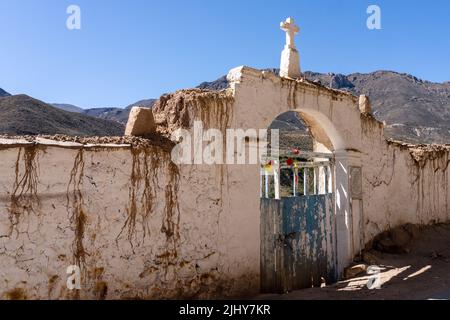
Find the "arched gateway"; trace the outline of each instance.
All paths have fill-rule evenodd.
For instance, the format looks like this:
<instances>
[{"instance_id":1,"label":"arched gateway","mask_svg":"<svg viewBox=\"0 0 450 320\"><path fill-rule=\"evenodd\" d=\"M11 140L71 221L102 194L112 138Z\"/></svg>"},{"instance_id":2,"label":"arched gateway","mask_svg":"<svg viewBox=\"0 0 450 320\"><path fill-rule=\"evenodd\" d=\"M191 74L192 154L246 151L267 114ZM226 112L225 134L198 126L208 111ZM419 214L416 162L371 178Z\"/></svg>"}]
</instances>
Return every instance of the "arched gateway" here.
<instances>
[{"instance_id":1,"label":"arched gateway","mask_svg":"<svg viewBox=\"0 0 450 320\"><path fill-rule=\"evenodd\" d=\"M314 139L314 151L295 154L281 154L278 159L272 159L275 184L266 184L264 169L260 172L263 177L259 181L259 174L255 172L253 184L259 183L261 187L261 240L261 289L267 292L285 291L320 284L322 277L329 283L337 279L354 255L361 249L363 240L358 238L361 220L361 165L360 160L361 140L361 113L357 98L352 95L300 79L292 79L280 77L272 73L244 67L240 67L230 71L228 78L235 97L233 127L245 129L266 129L278 115L288 111L297 111L308 126ZM277 176L285 161L284 157L294 158L300 169L299 179L308 167L314 172L312 186L306 188L289 197L281 197L277 191ZM272 193L268 188L275 188ZM365 105L363 99L361 107Z\"/></svg>"},{"instance_id":2,"label":"arched gateway","mask_svg":"<svg viewBox=\"0 0 450 320\"><path fill-rule=\"evenodd\" d=\"M228 78L235 97L235 123L238 128L266 129L277 115L290 110L298 112L309 128L314 140L313 152L291 152L285 150L268 160L273 176L273 197L270 196L269 177L265 163L261 163L261 178L260 182L261 266L260 275L262 292L281 292L318 285L324 280L329 283L337 279L357 251L361 250L364 239L359 239L362 220L362 178L360 158L361 142L361 111L366 112L371 108L363 96L359 107L356 96L330 89L303 79L300 68L300 55L296 48L294 39L299 30L291 17L279 25L286 34L286 43L282 53L279 76L269 72L263 72L244 67L236 68L229 73ZM280 196L280 173L285 161L293 176L293 193L287 197ZM303 177L303 193L298 192L299 172ZM314 173L310 179L310 171Z\"/></svg>"}]
</instances>

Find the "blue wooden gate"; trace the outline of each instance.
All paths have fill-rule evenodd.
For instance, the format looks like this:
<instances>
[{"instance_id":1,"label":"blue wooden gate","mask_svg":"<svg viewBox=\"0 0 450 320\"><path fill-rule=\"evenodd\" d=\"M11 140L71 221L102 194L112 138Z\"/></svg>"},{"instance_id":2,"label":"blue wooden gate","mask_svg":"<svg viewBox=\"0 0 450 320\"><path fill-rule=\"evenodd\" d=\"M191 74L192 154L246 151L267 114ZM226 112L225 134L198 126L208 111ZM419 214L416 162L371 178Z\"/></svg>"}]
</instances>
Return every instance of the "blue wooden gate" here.
<instances>
[{"instance_id":1,"label":"blue wooden gate","mask_svg":"<svg viewBox=\"0 0 450 320\"><path fill-rule=\"evenodd\" d=\"M332 283L337 281L336 261L335 220L333 206L333 193L317 195L311 195L283 198L279 200L267 198L261 198L261 288L264 293L281 293L316 286L320 286L321 282Z\"/></svg>"}]
</instances>

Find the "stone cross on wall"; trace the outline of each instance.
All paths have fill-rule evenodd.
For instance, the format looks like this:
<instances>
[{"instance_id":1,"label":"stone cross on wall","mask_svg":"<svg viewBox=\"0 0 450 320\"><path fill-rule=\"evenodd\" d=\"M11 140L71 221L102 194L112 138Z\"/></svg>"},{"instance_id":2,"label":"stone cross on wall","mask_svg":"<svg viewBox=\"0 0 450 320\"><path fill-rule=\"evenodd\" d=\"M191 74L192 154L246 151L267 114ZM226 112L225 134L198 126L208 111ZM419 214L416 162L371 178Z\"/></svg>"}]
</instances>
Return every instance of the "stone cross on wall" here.
<instances>
[{"instance_id":1,"label":"stone cross on wall","mask_svg":"<svg viewBox=\"0 0 450 320\"><path fill-rule=\"evenodd\" d=\"M295 35L300 31L299 27L295 25L294 19L289 17L285 21L280 23L281 29L286 32L286 44L282 53L281 59L280 70L280 77L301 78L300 59L299 54L295 46Z\"/></svg>"},{"instance_id":2,"label":"stone cross on wall","mask_svg":"<svg viewBox=\"0 0 450 320\"><path fill-rule=\"evenodd\" d=\"M286 21L280 23L280 26L282 30L286 32L286 46L290 47L295 49L295 36L300 30L298 26L296 26L293 19L289 17L289 18L286 19Z\"/></svg>"}]
</instances>

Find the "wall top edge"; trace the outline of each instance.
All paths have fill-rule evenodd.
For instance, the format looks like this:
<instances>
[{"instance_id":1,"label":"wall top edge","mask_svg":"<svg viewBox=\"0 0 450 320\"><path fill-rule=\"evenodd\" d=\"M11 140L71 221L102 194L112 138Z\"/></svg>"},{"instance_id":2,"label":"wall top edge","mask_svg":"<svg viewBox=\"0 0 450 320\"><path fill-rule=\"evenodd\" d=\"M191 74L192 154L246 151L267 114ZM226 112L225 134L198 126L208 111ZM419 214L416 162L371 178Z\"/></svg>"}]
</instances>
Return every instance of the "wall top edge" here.
<instances>
[{"instance_id":1,"label":"wall top edge","mask_svg":"<svg viewBox=\"0 0 450 320\"><path fill-rule=\"evenodd\" d=\"M123 143L80 143L69 141L60 141L37 137L35 139L23 138L17 137L19 138L0 138L0 148L3 147L9 148L29 146L35 145L46 146L51 146L65 148L109 148L114 149L127 148L131 148L133 144Z\"/></svg>"},{"instance_id":2,"label":"wall top edge","mask_svg":"<svg viewBox=\"0 0 450 320\"><path fill-rule=\"evenodd\" d=\"M241 83L246 81L244 80L269 80L275 83L285 83L303 88L319 91L323 93L327 93L331 95L345 97L352 100L353 102L357 102L358 97L357 97L351 93L344 91L330 88L318 83L312 82L304 78L294 79L293 78L281 77L277 75L272 72L259 70L251 67L245 66L240 66L230 70L227 76L227 79L230 84L236 84Z\"/></svg>"}]
</instances>

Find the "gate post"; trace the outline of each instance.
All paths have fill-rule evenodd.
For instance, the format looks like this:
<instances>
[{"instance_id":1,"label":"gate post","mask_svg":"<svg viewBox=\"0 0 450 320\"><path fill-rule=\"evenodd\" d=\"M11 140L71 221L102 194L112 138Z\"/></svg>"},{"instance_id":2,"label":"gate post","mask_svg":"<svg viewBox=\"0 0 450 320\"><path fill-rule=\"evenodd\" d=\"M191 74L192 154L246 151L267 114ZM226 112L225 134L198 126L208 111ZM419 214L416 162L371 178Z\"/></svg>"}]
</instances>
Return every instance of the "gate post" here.
<instances>
[{"instance_id":1,"label":"gate post","mask_svg":"<svg viewBox=\"0 0 450 320\"><path fill-rule=\"evenodd\" d=\"M335 230L336 230L337 271L338 277L342 276L344 270L351 262L353 258L352 255L352 216L349 193L349 156L347 151L343 150L337 150L335 154L334 176L335 176L333 188L335 196L335 204L336 226Z\"/></svg>"}]
</instances>

